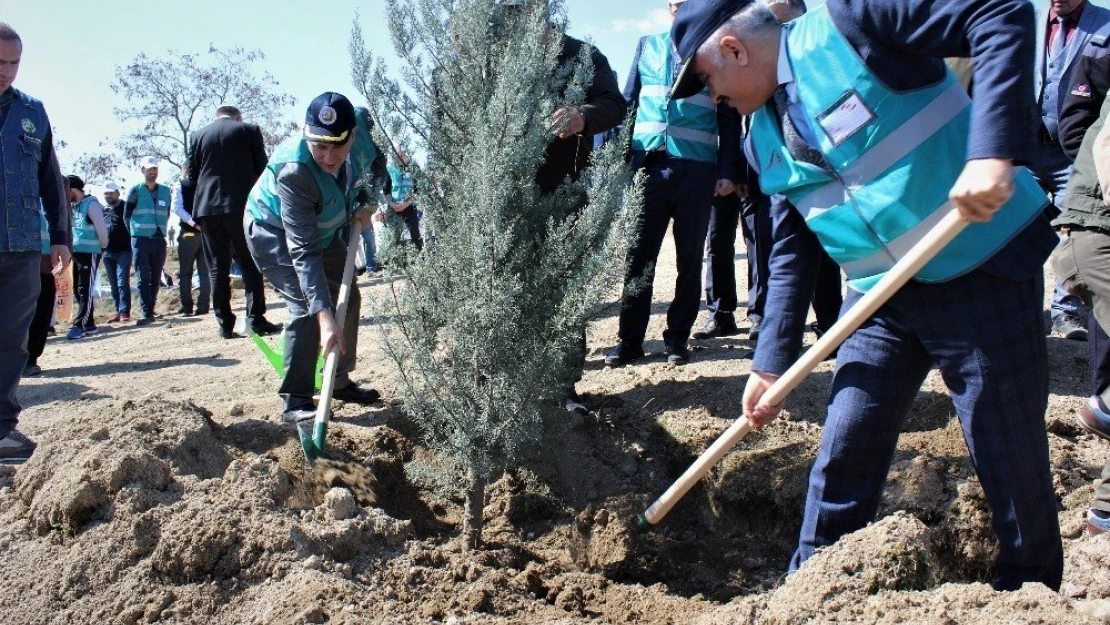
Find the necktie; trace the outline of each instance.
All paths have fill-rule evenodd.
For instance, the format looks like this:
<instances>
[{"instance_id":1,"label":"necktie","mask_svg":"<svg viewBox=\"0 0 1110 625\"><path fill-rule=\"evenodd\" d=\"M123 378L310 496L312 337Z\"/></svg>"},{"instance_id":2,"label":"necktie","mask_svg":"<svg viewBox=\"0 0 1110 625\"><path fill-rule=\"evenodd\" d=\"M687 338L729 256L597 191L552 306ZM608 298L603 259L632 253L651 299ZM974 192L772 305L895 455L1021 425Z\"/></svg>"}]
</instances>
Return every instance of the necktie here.
<instances>
[{"instance_id":1,"label":"necktie","mask_svg":"<svg viewBox=\"0 0 1110 625\"><path fill-rule=\"evenodd\" d=\"M822 153L806 142L797 129L789 113L789 99L785 85L779 85L773 94L772 107L778 117L787 149L795 159L827 170L831 169Z\"/></svg>"},{"instance_id":2,"label":"necktie","mask_svg":"<svg viewBox=\"0 0 1110 625\"><path fill-rule=\"evenodd\" d=\"M1049 56L1050 59L1055 59L1063 52L1067 42L1067 33L1070 20L1067 15L1060 15L1055 18L1058 25L1056 33L1052 40L1050 45Z\"/></svg>"}]
</instances>

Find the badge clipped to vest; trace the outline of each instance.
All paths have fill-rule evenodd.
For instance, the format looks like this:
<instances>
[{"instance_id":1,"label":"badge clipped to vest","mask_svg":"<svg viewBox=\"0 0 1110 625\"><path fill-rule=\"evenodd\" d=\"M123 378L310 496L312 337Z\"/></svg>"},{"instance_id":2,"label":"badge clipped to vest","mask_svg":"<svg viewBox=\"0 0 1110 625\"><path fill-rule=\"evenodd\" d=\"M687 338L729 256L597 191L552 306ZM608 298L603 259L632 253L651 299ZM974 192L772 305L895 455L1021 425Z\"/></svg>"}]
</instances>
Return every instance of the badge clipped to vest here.
<instances>
[{"instance_id":1,"label":"badge clipped to vest","mask_svg":"<svg viewBox=\"0 0 1110 625\"><path fill-rule=\"evenodd\" d=\"M157 202L158 206L164 207L167 206L167 202L164 200L158 200Z\"/></svg>"},{"instance_id":2,"label":"badge clipped to vest","mask_svg":"<svg viewBox=\"0 0 1110 625\"><path fill-rule=\"evenodd\" d=\"M834 145L838 146L873 120L876 116L867 106L857 92L851 91L840 98L833 106L817 117L817 121Z\"/></svg>"}]
</instances>

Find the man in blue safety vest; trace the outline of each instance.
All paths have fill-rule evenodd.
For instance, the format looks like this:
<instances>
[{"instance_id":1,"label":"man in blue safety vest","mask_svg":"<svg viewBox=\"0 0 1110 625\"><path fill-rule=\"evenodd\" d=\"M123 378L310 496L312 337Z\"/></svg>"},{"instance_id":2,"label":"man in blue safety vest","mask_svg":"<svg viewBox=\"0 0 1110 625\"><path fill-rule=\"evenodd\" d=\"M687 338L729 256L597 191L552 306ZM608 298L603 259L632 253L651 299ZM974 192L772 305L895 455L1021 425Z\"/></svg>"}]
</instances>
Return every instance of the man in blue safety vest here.
<instances>
[{"instance_id":1,"label":"man in blue safety vest","mask_svg":"<svg viewBox=\"0 0 1110 625\"><path fill-rule=\"evenodd\" d=\"M680 98L709 88L714 100L753 114L753 157L764 192L785 194L794 208L776 215L770 286L763 325L743 401L745 414L759 427L771 421L782 408L762 401L764 393L798 356L817 252L822 246L847 275L851 305L954 208L972 223L841 345L822 442L811 474L800 539L790 569L796 569L817 550L866 525L875 516L902 422L932 365L937 364L952 398L1000 540L994 587L1010 591L1029 581L1060 588L1063 556L1044 422L1048 391L1047 350L1042 324L1043 264L1057 242L1046 215L1046 197L1023 167L1032 154L1033 7L1025 0L869 0L831 0L787 25L780 25L764 3L750 0L688 0L671 30L684 67L672 96ZM975 117L965 92L944 65L943 57L972 57L976 63Z\"/></svg>"},{"instance_id":2,"label":"man in blue safety vest","mask_svg":"<svg viewBox=\"0 0 1110 625\"><path fill-rule=\"evenodd\" d=\"M352 103L343 95L329 92L314 98L307 111L303 135L292 137L276 149L262 175L249 194L244 222L248 246L255 263L286 301L288 311L283 358L285 374L278 393L283 397L283 420L289 424L314 418L315 371L319 353L337 345L341 352L333 397L338 400L366 405L380 400L377 390L359 387L349 376L355 368L360 301L358 288L352 289L341 334L334 314L344 270L348 242L347 227L369 228L374 210L367 207L377 201L378 191L362 183L365 174L371 170L378 151L369 134L369 119L356 113Z\"/></svg>"},{"instance_id":3,"label":"man in blue safety vest","mask_svg":"<svg viewBox=\"0 0 1110 625\"><path fill-rule=\"evenodd\" d=\"M668 362L679 366L689 361L687 344L700 302L702 260L713 197L733 195L739 170L741 116L732 108L715 104L704 90L679 99L668 96L675 79L678 59L669 32L641 38L625 90L625 100L636 110L632 141L633 166L647 173L637 241L630 250L626 281L640 284L635 292L624 294L619 324L619 344L606 355L605 362L609 367L621 366L644 357L643 344L651 312L653 268L668 228L672 223L678 273L663 338ZM686 0L670 0L668 9L674 17Z\"/></svg>"},{"instance_id":4,"label":"man in blue safety vest","mask_svg":"<svg viewBox=\"0 0 1110 625\"><path fill-rule=\"evenodd\" d=\"M142 314L135 324L143 327L155 321L157 298L163 269L166 258L168 223L171 204L171 192L169 187L157 183L159 173L158 160L152 156L143 159L141 168L145 181L131 188L127 197L124 213L131 235L135 269L138 279L138 288Z\"/></svg>"}]
</instances>

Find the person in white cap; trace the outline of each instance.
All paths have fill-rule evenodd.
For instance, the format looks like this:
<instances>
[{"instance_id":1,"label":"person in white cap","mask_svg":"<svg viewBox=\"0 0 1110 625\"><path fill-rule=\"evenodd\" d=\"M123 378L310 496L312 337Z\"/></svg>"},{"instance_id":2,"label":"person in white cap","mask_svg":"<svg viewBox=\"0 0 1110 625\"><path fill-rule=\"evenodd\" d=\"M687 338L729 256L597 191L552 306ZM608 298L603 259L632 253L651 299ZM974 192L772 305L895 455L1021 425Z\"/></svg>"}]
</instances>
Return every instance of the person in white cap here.
<instances>
[{"instance_id":1,"label":"person in white cap","mask_svg":"<svg viewBox=\"0 0 1110 625\"><path fill-rule=\"evenodd\" d=\"M139 297L143 315L136 324L142 326L149 325L155 318L155 309L161 276L166 257L166 234L171 202L171 193L169 187L157 183L159 171L157 158L147 157L142 160L144 183L136 185L129 191L124 212L131 236L135 268L138 278Z\"/></svg>"},{"instance_id":2,"label":"person in white cap","mask_svg":"<svg viewBox=\"0 0 1110 625\"><path fill-rule=\"evenodd\" d=\"M114 182L110 182L105 187L103 194L103 204L104 220L108 230L108 244L103 251L102 262L108 277L117 314L108 321L111 323L130 322L131 292L130 275L133 255L129 230L124 217L125 202L120 198L120 186Z\"/></svg>"}]
</instances>

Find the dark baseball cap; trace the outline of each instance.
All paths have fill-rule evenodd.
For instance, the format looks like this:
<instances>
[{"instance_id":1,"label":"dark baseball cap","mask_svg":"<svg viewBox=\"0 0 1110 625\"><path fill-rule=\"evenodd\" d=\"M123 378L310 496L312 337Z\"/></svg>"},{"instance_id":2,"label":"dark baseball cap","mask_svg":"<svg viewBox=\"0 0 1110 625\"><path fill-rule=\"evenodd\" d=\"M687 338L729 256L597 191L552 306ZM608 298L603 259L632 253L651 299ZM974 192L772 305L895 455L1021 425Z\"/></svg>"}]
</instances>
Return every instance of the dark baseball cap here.
<instances>
[{"instance_id":1,"label":"dark baseball cap","mask_svg":"<svg viewBox=\"0 0 1110 625\"><path fill-rule=\"evenodd\" d=\"M671 35L675 48L682 63L680 72L671 92L671 99L680 99L693 96L705 89L705 85L695 72L693 66L697 50L723 25L736 14L751 4L754 0L688 0L678 11L672 26Z\"/></svg>"},{"instance_id":2,"label":"dark baseball cap","mask_svg":"<svg viewBox=\"0 0 1110 625\"><path fill-rule=\"evenodd\" d=\"M327 92L315 98L308 107L305 120L304 135L306 140L340 145L344 145L351 138L351 132L357 125L354 106L345 96L332 92Z\"/></svg>"}]
</instances>

